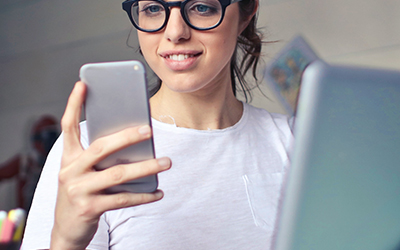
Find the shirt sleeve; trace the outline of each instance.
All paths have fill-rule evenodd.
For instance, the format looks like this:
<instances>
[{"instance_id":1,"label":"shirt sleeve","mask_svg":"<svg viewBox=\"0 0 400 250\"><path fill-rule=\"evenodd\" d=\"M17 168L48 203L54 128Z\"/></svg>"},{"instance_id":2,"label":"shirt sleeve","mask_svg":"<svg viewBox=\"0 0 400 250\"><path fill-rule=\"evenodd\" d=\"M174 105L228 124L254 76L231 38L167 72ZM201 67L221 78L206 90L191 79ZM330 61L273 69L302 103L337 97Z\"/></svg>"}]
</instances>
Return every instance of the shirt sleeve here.
<instances>
[{"instance_id":1,"label":"shirt sleeve","mask_svg":"<svg viewBox=\"0 0 400 250\"><path fill-rule=\"evenodd\" d=\"M37 185L35 193L27 220L24 236L21 248L22 250L27 249L49 249L51 233L54 221L54 212L57 194L58 180L58 174L60 169L63 144L62 134L54 145L48 156L42 171L41 176Z\"/></svg>"},{"instance_id":2,"label":"shirt sleeve","mask_svg":"<svg viewBox=\"0 0 400 250\"><path fill-rule=\"evenodd\" d=\"M109 226L107 222L106 221L106 213L100 217L98 228L97 231L92 240L88 246L87 249L94 250L108 250L109 248Z\"/></svg>"}]
</instances>

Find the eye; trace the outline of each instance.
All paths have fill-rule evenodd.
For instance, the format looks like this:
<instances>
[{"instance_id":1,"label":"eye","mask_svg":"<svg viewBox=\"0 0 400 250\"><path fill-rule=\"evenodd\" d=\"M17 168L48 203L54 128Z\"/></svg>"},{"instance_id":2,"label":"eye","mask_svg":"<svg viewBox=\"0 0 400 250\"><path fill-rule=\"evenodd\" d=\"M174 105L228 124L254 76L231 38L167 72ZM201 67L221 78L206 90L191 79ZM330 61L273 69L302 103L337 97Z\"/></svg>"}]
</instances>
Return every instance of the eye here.
<instances>
[{"instance_id":1,"label":"eye","mask_svg":"<svg viewBox=\"0 0 400 250\"><path fill-rule=\"evenodd\" d=\"M144 4L144 5L140 7L140 12L144 13L147 16L154 16L158 14L159 14L164 11L164 7L161 5L157 3L151 2L153 3Z\"/></svg>"},{"instance_id":2,"label":"eye","mask_svg":"<svg viewBox=\"0 0 400 250\"><path fill-rule=\"evenodd\" d=\"M152 13L154 13L158 12L162 10L161 7L162 6L153 5L148 7L144 10Z\"/></svg>"},{"instance_id":3,"label":"eye","mask_svg":"<svg viewBox=\"0 0 400 250\"><path fill-rule=\"evenodd\" d=\"M210 7L205 5L199 5L195 6L196 11L203 13L209 11L210 11Z\"/></svg>"},{"instance_id":4,"label":"eye","mask_svg":"<svg viewBox=\"0 0 400 250\"><path fill-rule=\"evenodd\" d=\"M220 9L218 4L220 3L216 1L197 1L199 2L192 3L188 9L190 15L208 16L219 15Z\"/></svg>"}]
</instances>

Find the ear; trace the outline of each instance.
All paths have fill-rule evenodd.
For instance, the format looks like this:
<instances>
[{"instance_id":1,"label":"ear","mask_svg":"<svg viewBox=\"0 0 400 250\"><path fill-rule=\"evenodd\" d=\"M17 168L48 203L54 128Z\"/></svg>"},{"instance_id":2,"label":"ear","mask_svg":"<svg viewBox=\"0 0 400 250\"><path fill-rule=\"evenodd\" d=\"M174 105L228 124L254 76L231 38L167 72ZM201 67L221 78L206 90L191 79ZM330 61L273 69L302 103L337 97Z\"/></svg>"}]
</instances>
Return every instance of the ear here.
<instances>
[{"instance_id":1,"label":"ear","mask_svg":"<svg viewBox=\"0 0 400 250\"><path fill-rule=\"evenodd\" d=\"M242 21L241 23L240 21L239 28L239 34L237 35L240 35L245 29L249 24L252 18L254 17L258 10L259 6L259 0L255 0L255 6L253 11L251 15L249 15L247 19Z\"/></svg>"}]
</instances>

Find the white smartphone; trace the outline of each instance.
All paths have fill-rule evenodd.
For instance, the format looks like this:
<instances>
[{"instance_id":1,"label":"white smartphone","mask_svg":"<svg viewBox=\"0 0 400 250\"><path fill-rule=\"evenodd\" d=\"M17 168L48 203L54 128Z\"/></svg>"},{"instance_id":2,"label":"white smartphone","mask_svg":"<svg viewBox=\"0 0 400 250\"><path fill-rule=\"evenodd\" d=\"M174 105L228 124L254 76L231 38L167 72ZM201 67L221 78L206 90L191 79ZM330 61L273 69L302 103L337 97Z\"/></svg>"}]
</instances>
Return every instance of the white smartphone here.
<instances>
[{"instance_id":1,"label":"white smartphone","mask_svg":"<svg viewBox=\"0 0 400 250\"><path fill-rule=\"evenodd\" d=\"M149 95L147 86L145 69L142 63L138 61L121 61L117 62L93 63L83 65L80 70L80 78L87 86L87 94L84 107L85 111L88 133L89 144L101 137L120 131L124 128L141 125L147 125L151 126L151 120L149 104ZM103 160L94 167L100 171L118 164L123 164L147 160L155 157L153 138L128 147L112 154ZM152 175L109 188L105 192L112 193L124 192L145 193L154 192L158 186L158 180L157 175Z\"/></svg>"}]
</instances>

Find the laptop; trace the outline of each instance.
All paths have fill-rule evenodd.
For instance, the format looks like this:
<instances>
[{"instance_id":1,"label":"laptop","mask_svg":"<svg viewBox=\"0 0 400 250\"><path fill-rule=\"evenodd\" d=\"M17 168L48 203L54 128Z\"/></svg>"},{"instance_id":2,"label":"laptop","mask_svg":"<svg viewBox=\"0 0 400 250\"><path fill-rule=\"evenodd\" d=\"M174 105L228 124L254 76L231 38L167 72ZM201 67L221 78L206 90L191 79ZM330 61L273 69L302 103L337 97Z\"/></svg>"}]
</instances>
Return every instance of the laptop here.
<instances>
[{"instance_id":1,"label":"laptop","mask_svg":"<svg viewBox=\"0 0 400 250\"><path fill-rule=\"evenodd\" d=\"M284 191L273 249L278 250L391 250L400 249L400 72L344 66L336 66L317 60L308 66L303 75L294 131L296 138L291 168Z\"/></svg>"}]
</instances>

